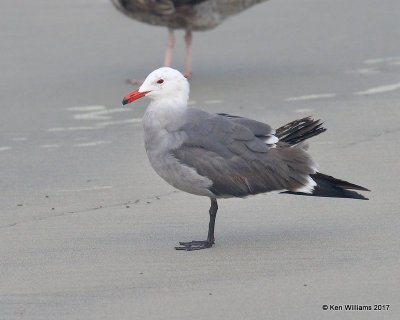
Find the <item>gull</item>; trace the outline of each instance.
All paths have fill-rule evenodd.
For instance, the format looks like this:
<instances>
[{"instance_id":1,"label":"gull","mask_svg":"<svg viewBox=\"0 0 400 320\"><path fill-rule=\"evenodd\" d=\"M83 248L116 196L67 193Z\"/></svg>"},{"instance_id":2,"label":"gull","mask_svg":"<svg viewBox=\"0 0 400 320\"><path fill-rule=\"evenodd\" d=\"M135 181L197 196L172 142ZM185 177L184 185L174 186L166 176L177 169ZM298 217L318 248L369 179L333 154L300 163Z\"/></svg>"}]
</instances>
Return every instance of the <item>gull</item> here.
<instances>
[{"instance_id":1,"label":"gull","mask_svg":"<svg viewBox=\"0 0 400 320\"><path fill-rule=\"evenodd\" d=\"M207 239L203 241L180 242L176 249L190 251L211 248L215 242L214 231L218 206L217 199L230 198L243 198L252 195L274 191L296 195L358 199L369 200L353 190L370 191L364 187L318 172L317 165L308 152L306 140L325 131L320 120L315 120L309 117L293 121L275 130L268 124L242 117L226 114L212 114L196 108L188 107L189 84L186 78L178 71L168 67L162 67L149 74L141 86L124 97L123 106L145 96L151 100L142 119L146 152L151 165L158 175L175 188L196 195L210 198L211 204L209 211L209 226Z\"/></svg>"}]
</instances>

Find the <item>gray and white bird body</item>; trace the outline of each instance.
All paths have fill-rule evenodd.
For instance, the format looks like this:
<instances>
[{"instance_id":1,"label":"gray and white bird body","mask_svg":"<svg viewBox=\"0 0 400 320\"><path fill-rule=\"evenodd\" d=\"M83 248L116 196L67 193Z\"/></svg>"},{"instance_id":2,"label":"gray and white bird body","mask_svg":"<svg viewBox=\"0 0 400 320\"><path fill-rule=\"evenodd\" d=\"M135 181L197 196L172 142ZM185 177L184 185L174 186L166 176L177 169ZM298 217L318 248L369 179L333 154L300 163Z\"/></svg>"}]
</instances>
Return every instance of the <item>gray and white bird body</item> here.
<instances>
[{"instance_id":1,"label":"gray and white bird body","mask_svg":"<svg viewBox=\"0 0 400 320\"><path fill-rule=\"evenodd\" d=\"M179 72L173 69L164 67L153 71L146 79L140 88L124 97L123 105L145 96L151 99L143 118L145 147L150 162L155 171L167 182L176 188L186 192L201 196L206 196L216 203L217 198L241 197L278 190L289 193L319 196L366 199L362 195L347 189L368 190L360 186L319 173L316 164L306 150L304 140L325 131L318 120L307 118L294 121L274 131L269 125L250 119L224 114L213 114L187 106L189 94L189 84L185 77ZM201 242L200 248L211 246L214 241L214 223L212 229L212 237L205 242ZM185 250L199 249L198 242L183 244Z\"/></svg>"}]
</instances>

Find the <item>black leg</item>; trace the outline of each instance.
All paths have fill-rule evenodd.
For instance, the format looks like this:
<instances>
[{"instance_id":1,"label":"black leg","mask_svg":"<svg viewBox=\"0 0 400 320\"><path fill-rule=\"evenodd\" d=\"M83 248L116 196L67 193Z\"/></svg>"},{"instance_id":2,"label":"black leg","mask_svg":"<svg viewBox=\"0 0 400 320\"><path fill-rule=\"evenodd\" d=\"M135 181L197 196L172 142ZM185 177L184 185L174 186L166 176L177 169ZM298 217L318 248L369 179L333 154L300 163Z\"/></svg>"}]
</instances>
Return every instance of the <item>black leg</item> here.
<instances>
[{"instance_id":1,"label":"black leg","mask_svg":"<svg viewBox=\"0 0 400 320\"><path fill-rule=\"evenodd\" d=\"M177 250L183 250L188 251L199 250L209 248L213 247L212 246L215 242L214 234L216 214L217 214L218 208L217 200L215 198L211 198L211 205L209 211L210 218L209 225L207 240L202 241L180 242L181 246L177 247L174 248Z\"/></svg>"}]
</instances>

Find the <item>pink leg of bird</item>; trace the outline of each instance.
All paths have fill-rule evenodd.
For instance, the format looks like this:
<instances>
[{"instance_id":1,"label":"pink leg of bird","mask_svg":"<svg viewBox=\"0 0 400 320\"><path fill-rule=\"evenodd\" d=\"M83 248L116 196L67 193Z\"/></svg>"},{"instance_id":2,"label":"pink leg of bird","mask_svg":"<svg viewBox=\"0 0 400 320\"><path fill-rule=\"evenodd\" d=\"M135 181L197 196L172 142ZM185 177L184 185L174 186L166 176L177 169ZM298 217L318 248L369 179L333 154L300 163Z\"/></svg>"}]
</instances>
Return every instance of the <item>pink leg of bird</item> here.
<instances>
[{"instance_id":1,"label":"pink leg of bird","mask_svg":"<svg viewBox=\"0 0 400 320\"><path fill-rule=\"evenodd\" d=\"M186 43L185 50L185 57L184 76L189 79L190 79L192 75L192 38L193 38L191 30L186 30L185 37L185 45Z\"/></svg>"},{"instance_id":2,"label":"pink leg of bird","mask_svg":"<svg viewBox=\"0 0 400 320\"><path fill-rule=\"evenodd\" d=\"M169 31L166 48L165 54L164 65L166 67L170 67L172 64L172 59L175 43L175 38L173 29L169 29Z\"/></svg>"},{"instance_id":3,"label":"pink leg of bird","mask_svg":"<svg viewBox=\"0 0 400 320\"><path fill-rule=\"evenodd\" d=\"M173 29L169 29L169 30L166 47L164 62L164 66L167 67L171 67L173 54L175 43L175 38ZM127 79L127 83L136 85L140 85L142 84L144 80L129 79L128 81Z\"/></svg>"}]
</instances>

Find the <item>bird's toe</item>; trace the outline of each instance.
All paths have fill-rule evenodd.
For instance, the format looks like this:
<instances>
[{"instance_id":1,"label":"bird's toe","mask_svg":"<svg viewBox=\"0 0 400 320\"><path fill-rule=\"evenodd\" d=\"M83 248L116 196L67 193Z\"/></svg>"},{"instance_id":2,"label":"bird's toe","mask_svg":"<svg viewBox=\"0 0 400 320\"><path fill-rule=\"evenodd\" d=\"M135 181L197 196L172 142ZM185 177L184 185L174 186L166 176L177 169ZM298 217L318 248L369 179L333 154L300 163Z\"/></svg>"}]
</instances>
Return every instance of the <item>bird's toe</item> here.
<instances>
[{"instance_id":1,"label":"bird's toe","mask_svg":"<svg viewBox=\"0 0 400 320\"><path fill-rule=\"evenodd\" d=\"M196 250L200 250L204 249L211 248L213 244L214 243L206 240L202 241L197 241L183 242L179 242L180 246L175 247L176 250L192 251Z\"/></svg>"},{"instance_id":2,"label":"bird's toe","mask_svg":"<svg viewBox=\"0 0 400 320\"><path fill-rule=\"evenodd\" d=\"M192 77L192 75L193 75L191 70L187 71L184 72L184 77L188 79L189 81Z\"/></svg>"}]
</instances>

